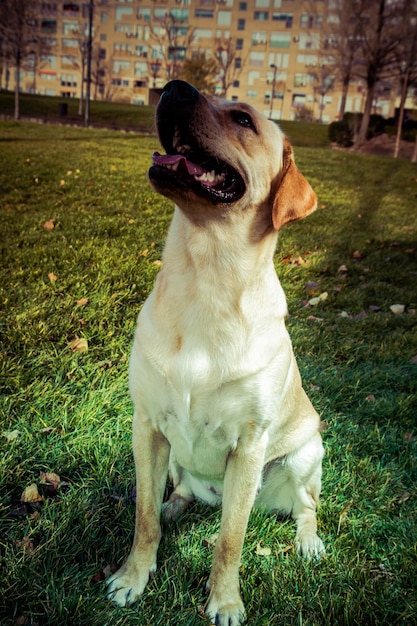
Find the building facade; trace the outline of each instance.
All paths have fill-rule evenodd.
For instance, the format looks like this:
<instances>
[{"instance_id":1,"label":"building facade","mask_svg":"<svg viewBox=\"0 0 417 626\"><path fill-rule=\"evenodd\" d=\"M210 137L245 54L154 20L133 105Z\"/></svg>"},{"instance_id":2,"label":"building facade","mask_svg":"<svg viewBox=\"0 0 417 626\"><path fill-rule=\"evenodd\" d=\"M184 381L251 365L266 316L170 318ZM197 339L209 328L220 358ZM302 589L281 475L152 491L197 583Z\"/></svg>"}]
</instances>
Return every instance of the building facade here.
<instances>
[{"instance_id":1,"label":"building facade","mask_svg":"<svg viewBox=\"0 0 417 626\"><path fill-rule=\"evenodd\" d=\"M327 122L337 119L342 89L335 76L320 76L320 57L325 46L326 26L337 19L337 0L93 0L91 98L148 105L152 89L162 87L170 78L181 77L181 65L186 58L196 54L217 55L227 75L227 85L222 84L220 75L216 89L217 93L231 100L247 101L273 119L295 119L305 116ZM86 63L90 14L90 2L37 2L38 27L48 46L38 60L28 58L21 71L20 83L21 91L65 97L80 97L85 90ZM385 116L393 115L395 96L388 84L377 93L374 110ZM366 86L360 81L353 81L349 88L346 110L357 112L362 110ZM9 89L13 86L13 70L7 68Z\"/></svg>"}]
</instances>

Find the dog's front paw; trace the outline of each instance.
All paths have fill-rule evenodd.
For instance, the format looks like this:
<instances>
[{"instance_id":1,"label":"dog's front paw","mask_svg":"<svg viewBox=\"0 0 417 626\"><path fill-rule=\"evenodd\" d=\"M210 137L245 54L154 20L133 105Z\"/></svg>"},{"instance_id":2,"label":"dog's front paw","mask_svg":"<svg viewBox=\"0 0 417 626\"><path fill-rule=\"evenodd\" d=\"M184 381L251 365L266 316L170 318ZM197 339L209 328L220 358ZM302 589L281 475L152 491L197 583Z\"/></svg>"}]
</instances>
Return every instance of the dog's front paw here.
<instances>
[{"instance_id":1,"label":"dog's front paw","mask_svg":"<svg viewBox=\"0 0 417 626\"><path fill-rule=\"evenodd\" d=\"M240 626L245 621L246 617L244 606L238 593L237 598L229 598L230 594L227 594L228 597L219 597L213 592L210 597L206 610L207 616L211 619L211 623L217 626Z\"/></svg>"},{"instance_id":2,"label":"dog's front paw","mask_svg":"<svg viewBox=\"0 0 417 626\"><path fill-rule=\"evenodd\" d=\"M151 574L155 571L156 567L150 569L140 570L133 566L129 566L128 562L107 580L107 598L119 606L123 607L128 606L136 601L142 594L145 588Z\"/></svg>"},{"instance_id":3,"label":"dog's front paw","mask_svg":"<svg viewBox=\"0 0 417 626\"><path fill-rule=\"evenodd\" d=\"M303 556L308 559L315 559L319 560L325 555L326 551L324 545L322 541L317 534L305 534L297 536L296 544L297 552Z\"/></svg>"}]
</instances>

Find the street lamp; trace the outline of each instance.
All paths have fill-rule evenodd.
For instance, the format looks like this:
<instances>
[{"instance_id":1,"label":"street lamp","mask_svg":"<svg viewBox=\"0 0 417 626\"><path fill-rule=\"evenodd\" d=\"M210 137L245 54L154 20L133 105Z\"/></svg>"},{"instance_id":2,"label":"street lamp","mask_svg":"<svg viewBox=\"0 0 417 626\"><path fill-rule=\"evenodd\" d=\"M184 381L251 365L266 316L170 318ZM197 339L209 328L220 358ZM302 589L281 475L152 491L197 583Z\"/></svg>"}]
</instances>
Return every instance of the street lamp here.
<instances>
[{"instance_id":1,"label":"street lamp","mask_svg":"<svg viewBox=\"0 0 417 626\"><path fill-rule=\"evenodd\" d=\"M270 67L273 71L272 90L270 106L269 118L270 120L272 119L273 105L275 95L276 77L278 68L275 64L271 64Z\"/></svg>"}]
</instances>

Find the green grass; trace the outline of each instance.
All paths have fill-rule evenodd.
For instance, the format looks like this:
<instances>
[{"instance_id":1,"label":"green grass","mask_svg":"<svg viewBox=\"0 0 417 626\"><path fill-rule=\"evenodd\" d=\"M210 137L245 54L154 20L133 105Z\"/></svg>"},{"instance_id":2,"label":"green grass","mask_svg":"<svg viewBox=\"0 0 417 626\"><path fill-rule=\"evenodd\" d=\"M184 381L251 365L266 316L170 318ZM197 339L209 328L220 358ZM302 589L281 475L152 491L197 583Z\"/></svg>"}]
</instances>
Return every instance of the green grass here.
<instances>
[{"instance_id":1,"label":"green grass","mask_svg":"<svg viewBox=\"0 0 417 626\"><path fill-rule=\"evenodd\" d=\"M152 192L145 176L157 139L113 132L8 122L0 123L1 252L0 299L1 346L0 467L0 625L161 626L206 624L200 613L211 556L204 540L218 530L220 513L195 504L178 524L165 527L159 554L159 569L140 602L128 609L117 609L105 601L100 573L106 566L120 563L131 545L135 509L131 497L134 478L130 447L131 406L127 390L128 355L137 312L152 288L172 210L171 203ZM319 526L328 554L320 564L305 562L293 553L294 523L252 513L242 559L242 592L251 626L414 624L416 612L416 445L417 329L417 227L416 223L417 169L407 161L363 156L317 147L296 149L297 163L319 193L319 209L310 218L282 229L275 262L290 305L289 328L306 388L328 427L323 434L326 449ZM39 482L40 471L58 472L63 482L55 497L46 497L40 508L19 509L20 495L28 485ZM317 293L328 292L328 298L316 307L305 307L309 297L304 286L310 281L318 282ZM77 336L88 340L88 352L73 353L68 344ZM272 549L269 557L256 555L257 543ZM402 316L390 312L391 304L407 305ZM17 440L11 442L1 433L19 430ZM51 231L42 226L50 219L56 220Z\"/></svg>"},{"instance_id":2,"label":"green grass","mask_svg":"<svg viewBox=\"0 0 417 626\"><path fill-rule=\"evenodd\" d=\"M90 104L90 125L94 127L129 130L148 133L154 131L154 107L98 101L92 100ZM20 94L20 110L21 118L35 118L46 122L75 124L84 125L84 116L78 116L79 99L67 98ZM314 123L284 121L279 124L290 138L293 145L323 147L329 145L328 132L328 126ZM0 114L14 117L14 94L10 92L0 91ZM65 118L60 117L59 108L62 103L68 104L68 114Z\"/></svg>"},{"instance_id":3,"label":"green grass","mask_svg":"<svg viewBox=\"0 0 417 626\"><path fill-rule=\"evenodd\" d=\"M108 128L123 129L140 132L152 132L154 128L154 107L115 103L96 100L91 100L89 120L91 126ZM79 99L25 94L21 94L19 100L20 115L22 119L29 118L41 120L46 122L84 125L84 107L82 116L78 116ZM14 94L10 92L0 91L0 114L12 117L14 116ZM67 114L64 118L60 116L60 104L66 104L68 108Z\"/></svg>"}]
</instances>

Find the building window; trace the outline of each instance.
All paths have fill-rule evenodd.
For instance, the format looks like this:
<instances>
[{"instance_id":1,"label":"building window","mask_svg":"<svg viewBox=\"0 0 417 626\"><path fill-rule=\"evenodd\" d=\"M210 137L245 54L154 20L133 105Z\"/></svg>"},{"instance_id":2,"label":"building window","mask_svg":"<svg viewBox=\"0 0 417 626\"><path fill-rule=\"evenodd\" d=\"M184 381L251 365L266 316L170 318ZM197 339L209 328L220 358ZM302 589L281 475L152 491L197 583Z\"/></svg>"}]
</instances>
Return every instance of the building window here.
<instances>
[{"instance_id":1,"label":"building window","mask_svg":"<svg viewBox=\"0 0 417 626\"><path fill-rule=\"evenodd\" d=\"M251 52L249 58L249 62L250 66L262 67L264 64L265 58L265 54L262 52Z\"/></svg>"},{"instance_id":2,"label":"building window","mask_svg":"<svg viewBox=\"0 0 417 626\"><path fill-rule=\"evenodd\" d=\"M240 38L237 38L236 41L236 50L243 50L244 40Z\"/></svg>"},{"instance_id":3,"label":"building window","mask_svg":"<svg viewBox=\"0 0 417 626\"><path fill-rule=\"evenodd\" d=\"M320 41L320 36L317 34L301 34L299 40L299 49L319 49Z\"/></svg>"},{"instance_id":4,"label":"building window","mask_svg":"<svg viewBox=\"0 0 417 626\"><path fill-rule=\"evenodd\" d=\"M101 23L103 24L107 24L108 20L108 13L104 12L101 12Z\"/></svg>"},{"instance_id":5,"label":"building window","mask_svg":"<svg viewBox=\"0 0 417 626\"><path fill-rule=\"evenodd\" d=\"M256 31L252 33L252 38L251 42L252 46L261 45L262 45L266 44L267 40L267 36L266 32L260 31Z\"/></svg>"},{"instance_id":6,"label":"building window","mask_svg":"<svg viewBox=\"0 0 417 626\"><path fill-rule=\"evenodd\" d=\"M245 29L245 19L238 19L238 23L237 28L238 31L244 31Z\"/></svg>"},{"instance_id":7,"label":"building window","mask_svg":"<svg viewBox=\"0 0 417 626\"><path fill-rule=\"evenodd\" d=\"M137 12L137 16L138 20L142 20L146 22L149 22L150 20L150 8L146 8L140 7Z\"/></svg>"},{"instance_id":8,"label":"building window","mask_svg":"<svg viewBox=\"0 0 417 626\"><path fill-rule=\"evenodd\" d=\"M214 10L206 9L196 9L195 12L195 17L198 18L208 18L212 19L214 16Z\"/></svg>"},{"instance_id":9,"label":"building window","mask_svg":"<svg viewBox=\"0 0 417 626\"><path fill-rule=\"evenodd\" d=\"M248 98L257 98L258 94L258 91L254 90L248 90L246 95L247 95Z\"/></svg>"},{"instance_id":10,"label":"building window","mask_svg":"<svg viewBox=\"0 0 417 626\"><path fill-rule=\"evenodd\" d=\"M133 26L130 24L126 24L120 23L122 24L115 24L114 30L119 33L132 34L133 36Z\"/></svg>"},{"instance_id":11,"label":"building window","mask_svg":"<svg viewBox=\"0 0 417 626\"><path fill-rule=\"evenodd\" d=\"M115 60L114 62L113 60L113 74L117 74L121 72L129 72L131 68L131 64L130 61L119 60Z\"/></svg>"},{"instance_id":12,"label":"building window","mask_svg":"<svg viewBox=\"0 0 417 626\"><path fill-rule=\"evenodd\" d=\"M248 72L248 84L249 86L253 86L255 82L255 81L260 79L260 72L257 70L252 70Z\"/></svg>"},{"instance_id":13,"label":"building window","mask_svg":"<svg viewBox=\"0 0 417 626\"><path fill-rule=\"evenodd\" d=\"M194 37L195 37L193 41L197 42L201 39L212 39L213 37L213 33L212 29L206 29L196 28L194 32Z\"/></svg>"},{"instance_id":14,"label":"building window","mask_svg":"<svg viewBox=\"0 0 417 626\"><path fill-rule=\"evenodd\" d=\"M235 69L241 69L242 65L242 59L240 57L236 57L234 63Z\"/></svg>"},{"instance_id":15,"label":"building window","mask_svg":"<svg viewBox=\"0 0 417 626\"><path fill-rule=\"evenodd\" d=\"M242 11L246 11L247 9L247 2L240 2L239 5L239 10Z\"/></svg>"},{"instance_id":16,"label":"building window","mask_svg":"<svg viewBox=\"0 0 417 626\"><path fill-rule=\"evenodd\" d=\"M134 65L134 75L137 76L145 76L147 75L148 67L146 62L135 62Z\"/></svg>"},{"instance_id":17,"label":"building window","mask_svg":"<svg viewBox=\"0 0 417 626\"><path fill-rule=\"evenodd\" d=\"M268 57L268 65L275 65L280 68L285 69L283 70L288 69L288 63L290 56L288 53L284 52L272 52Z\"/></svg>"},{"instance_id":18,"label":"building window","mask_svg":"<svg viewBox=\"0 0 417 626\"><path fill-rule=\"evenodd\" d=\"M293 24L293 14L276 12L273 12L272 16L272 20L275 21L279 22L283 24L288 29L292 28Z\"/></svg>"},{"instance_id":19,"label":"building window","mask_svg":"<svg viewBox=\"0 0 417 626\"><path fill-rule=\"evenodd\" d=\"M270 46L274 48L289 48L291 43L291 34L283 32L283 33L276 32L272 32L270 39Z\"/></svg>"},{"instance_id":20,"label":"building window","mask_svg":"<svg viewBox=\"0 0 417 626\"><path fill-rule=\"evenodd\" d=\"M175 8L170 11L170 14L175 21L176 22L184 23L188 23L189 17L189 10L187 9L180 9Z\"/></svg>"},{"instance_id":21,"label":"building window","mask_svg":"<svg viewBox=\"0 0 417 626\"><path fill-rule=\"evenodd\" d=\"M53 34L57 33L57 21L55 20L50 20L46 19L41 21L41 32L44 34Z\"/></svg>"},{"instance_id":22,"label":"building window","mask_svg":"<svg viewBox=\"0 0 417 626\"><path fill-rule=\"evenodd\" d=\"M65 47L69 47L78 48L79 46L79 42L77 39L63 38L62 41L62 46Z\"/></svg>"},{"instance_id":23,"label":"building window","mask_svg":"<svg viewBox=\"0 0 417 626\"><path fill-rule=\"evenodd\" d=\"M218 10L217 20L217 24L220 26L230 26L231 24L231 19L232 15L231 11L224 11L220 10L219 12Z\"/></svg>"},{"instance_id":24,"label":"building window","mask_svg":"<svg viewBox=\"0 0 417 626\"><path fill-rule=\"evenodd\" d=\"M305 87L310 83L312 82L312 78L309 74L301 73L296 73L294 76L294 87Z\"/></svg>"},{"instance_id":25,"label":"building window","mask_svg":"<svg viewBox=\"0 0 417 626\"><path fill-rule=\"evenodd\" d=\"M116 10L115 17L117 21L122 21L125 17L128 18L133 17L133 8L131 7L117 7Z\"/></svg>"},{"instance_id":26,"label":"building window","mask_svg":"<svg viewBox=\"0 0 417 626\"><path fill-rule=\"evenodd\" d=\"M255 5L258 8L269 8L270 2L270 0L256 0Z\"/></svg>"},{"instance_id":27,"label":"building window","mask_svg":"<svg viewBox=\"0 0 417 626\"><path fill-rule=\"evenodd\" d=\"M255 11L254 14L254 20L257 21L268 21L269 17L269 15L268 11Z\"/></svg>"}]
</instances>

